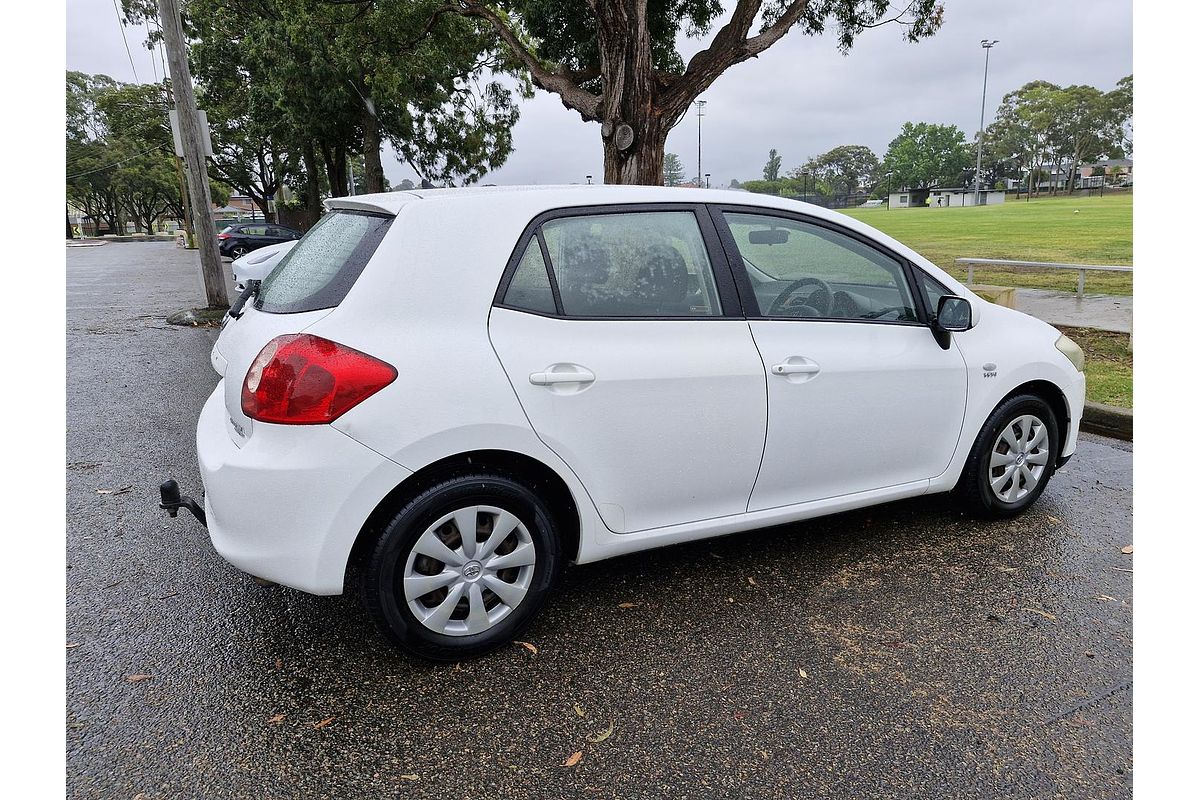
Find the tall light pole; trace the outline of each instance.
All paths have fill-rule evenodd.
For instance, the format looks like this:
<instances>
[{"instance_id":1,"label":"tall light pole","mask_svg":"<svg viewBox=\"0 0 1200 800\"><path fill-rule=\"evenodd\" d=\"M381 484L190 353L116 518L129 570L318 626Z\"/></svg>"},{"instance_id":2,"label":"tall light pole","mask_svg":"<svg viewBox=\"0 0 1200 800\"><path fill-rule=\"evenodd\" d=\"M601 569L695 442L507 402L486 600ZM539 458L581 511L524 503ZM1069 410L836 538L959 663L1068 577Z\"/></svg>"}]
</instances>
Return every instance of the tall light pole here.
<instances>
[{"instance_id":1,"label":"tall light pole","mask_svg":"<svg viewBox=\"0 0 1200 800\"><path fill-rule=\"evenodd\" d=\"M701 131L702 119L707 101L702 100L695 101L697 108L697 183L702 185L703 176L702 165L702 135Z\"/></svg>"},{"instance_id":2,"label":"tall light pole","mask_svg":"<svg viewBox=\"0 0 1200 800\"><path fill-rule=\"evenodd\" d=\"M980 205L981 198L982 162L984 130L984 120L986 105L986 92L988 65L990 56L990 49L1000 40L991 40L983 39L980 46L985 50L985 65L982 97L976 174L975 179L975 206Z\"/></svg>"}]
</instances>

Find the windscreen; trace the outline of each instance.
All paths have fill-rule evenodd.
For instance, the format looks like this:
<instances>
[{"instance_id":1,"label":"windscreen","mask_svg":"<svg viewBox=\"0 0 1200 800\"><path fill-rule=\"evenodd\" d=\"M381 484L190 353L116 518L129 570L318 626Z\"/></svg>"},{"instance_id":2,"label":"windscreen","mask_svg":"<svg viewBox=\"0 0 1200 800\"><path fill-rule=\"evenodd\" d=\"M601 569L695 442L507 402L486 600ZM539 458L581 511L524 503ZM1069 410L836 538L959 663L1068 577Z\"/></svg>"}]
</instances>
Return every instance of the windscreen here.
<instances>
[{"instance_id":1,"label":"windscreen","mask_svg":"<svg viewBox=\"0 0 1200 800\"><path fill-rule=\"evenodd\" d=\"M256 309L271 313L297 313L335 307L343 300L375 251L390 225L394 217L355 211L331 211L324 216L292 249L263 281L255 302Z\"/></svg>"}]
</instances>

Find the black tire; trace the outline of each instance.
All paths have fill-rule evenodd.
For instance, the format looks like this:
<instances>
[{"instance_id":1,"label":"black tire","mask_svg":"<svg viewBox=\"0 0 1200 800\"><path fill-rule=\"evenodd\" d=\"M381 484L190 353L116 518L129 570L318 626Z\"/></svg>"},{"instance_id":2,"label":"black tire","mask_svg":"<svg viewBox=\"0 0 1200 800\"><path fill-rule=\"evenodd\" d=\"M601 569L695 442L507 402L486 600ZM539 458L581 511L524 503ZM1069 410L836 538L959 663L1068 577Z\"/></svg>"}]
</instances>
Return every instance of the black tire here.
<instances>
[{"instance_id":1,"label":"black tire","mask_svg":"<svg viewBox=\"0 0 1200 800\"><path fill-rule=\"evenodd\" d=\"M1017 395L1001 403L986 420L972 448L954 493L967 511L982 518L1006 518L1019 514L1037 501L1053 474L1060 449L1060 434L1057 420L1049 404L1041 398L1033 395ZM1035 486L1023 496L1012 502L1003 501L992 488L991 454L998 438L1003 430L1024 415L1032 415L1044 424L1047 434L1045 448L1048 454L1047 463Z\"/></svg>"},{"instance_id":2,"label":"black tire","mask_svg":"<svg viewBox=\"0 0 1200 800\"><path fill-rule=\"evenodd\" d=\"M245 246L239 244L231 248L230 253L230 257L235 260L247 254L249 251Z\"/></svg>"},{"instance_id":3,"label":"black tire","mask_svg":"<svg viewBox=\"0 0 1200 800\"><path fill-rule=\"evenodd\" d=\"M543 501L525 485L510 477L486 474L471 474L453 477L425 490L407 502L386 525L362 571L362 601L383 632L404 650L428 660L446 662L478 657L510 642L530 624L558 579L562 566L562 549L553 514ZM536 559L529 587L523 598L505 617L480 634L450 635L432 630L419 621L410 608L403 591L403 575L408 558L421 535L443 515L467 505L490 505L517 516L532 540Z\"/></svg>"}]
</instances>

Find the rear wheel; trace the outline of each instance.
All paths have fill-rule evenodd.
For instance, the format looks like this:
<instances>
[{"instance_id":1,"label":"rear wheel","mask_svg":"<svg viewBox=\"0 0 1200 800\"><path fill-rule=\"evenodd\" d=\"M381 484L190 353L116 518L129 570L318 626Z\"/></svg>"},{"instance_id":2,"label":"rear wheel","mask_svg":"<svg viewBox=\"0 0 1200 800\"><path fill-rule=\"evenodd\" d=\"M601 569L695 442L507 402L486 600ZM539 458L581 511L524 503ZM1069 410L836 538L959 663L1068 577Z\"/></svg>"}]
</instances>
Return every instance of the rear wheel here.
<instances>
[{"instance_id":1,"label":"rear wheel","mask_svg":"<svg viewBox=\"0 0 1200 800\"><path fill-rule=\"evenodd\" d=\"M544 602L561 569L561 550L552 515L543 501L528 488L511 478L477 474L453 478L428 489L407 503L387 525L366 566L363 577L363 600L381 628L403 649L431 660L452 661L480 655L507 643L527 626Z\"/></svg>"},{"instance_id":2,"label":"rear wheel","mask_svg":"<svg viewBox=\"0 0 1200 800\"><path fill-rule=\"evenodd\" d=\"M231 257L235 260L245 255L249 251L244 245L238 244L232 247L230 251Z\"/></svg>"},{"instance_id":3,"label":"rear wheel","mask_svg":"<svg viewBox=\"0 0 1200 800\"><path fill-rule=\"evenodd\" d=\"M1009 399L996 409L985 423L973 447L959 482L956 492L969 510L984 517L1008 517L1021 513L1039 498L1054 470L1056 456L1059 451L1059 431L1053 411L1045 401L1033 395L1021 395Z\"/></svg>"}]
</instances>

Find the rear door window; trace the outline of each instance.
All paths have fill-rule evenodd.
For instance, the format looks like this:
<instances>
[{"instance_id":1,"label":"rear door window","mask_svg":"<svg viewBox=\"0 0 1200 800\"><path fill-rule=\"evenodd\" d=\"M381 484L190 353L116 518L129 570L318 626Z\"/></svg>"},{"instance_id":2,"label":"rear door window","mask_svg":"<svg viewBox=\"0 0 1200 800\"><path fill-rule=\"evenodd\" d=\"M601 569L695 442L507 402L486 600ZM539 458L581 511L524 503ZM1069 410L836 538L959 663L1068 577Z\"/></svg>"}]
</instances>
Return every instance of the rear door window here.
<instances>
[{"instance_id":1,"label":"rear door window","mask_svg":"<svg viewBox=\"0 0 1200 800\"><path fill-rule=\"evenodd\" d=\"M541 229L561 299L563 313L570 317L635 317L652 318L720 316L721 311L712 268L696 216L690 211L620 213L565 217L546 222Z\"/></svg>"},{"instance_id":2,"label":"rear door window","mask_svg":"<svg viewBox=\"0 0 1200 800\"><path fill-rule=\"evenodd\" d=\"M393 220L391 216L354 211L339 211L328 212L288 253L262 283L255 302L256 308L269 313L297 313L335 307L342 301L374 253Z\"/></svg>"}]
</instances>

